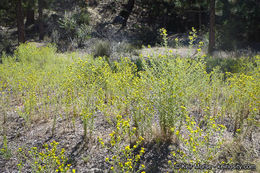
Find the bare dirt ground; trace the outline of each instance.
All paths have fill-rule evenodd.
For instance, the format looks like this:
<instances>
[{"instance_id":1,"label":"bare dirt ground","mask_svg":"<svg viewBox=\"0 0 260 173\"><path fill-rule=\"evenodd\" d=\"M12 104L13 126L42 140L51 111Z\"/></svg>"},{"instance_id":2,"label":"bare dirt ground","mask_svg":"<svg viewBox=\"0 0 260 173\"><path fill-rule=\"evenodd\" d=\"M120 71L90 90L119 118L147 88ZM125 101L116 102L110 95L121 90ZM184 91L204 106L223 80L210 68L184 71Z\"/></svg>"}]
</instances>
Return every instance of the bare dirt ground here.
<instances>
[{"instance_id":1,"label":"bare dirt ground","mask_svg":"<svg viewBox=\"0 0 260 173\"><path fill-rule=\"evenodd\" d=\"M43 144L51 142L54 140L59 143L59 148L65 148L67 157L69 158L69 161L76 170L81 173L97 173L108 172L110 166L105 162L105 158L110 156L109 152L100 145L97 138L102 137L105 143L115 125L107 122L106 118L101 114L97 113L95 116L95 120L94 129L92 135L88 136L87 140L83 140L83 124L80 117L76 117L74 125L72 122L71 117L65 118L57 117L57 123L53 136L52 133L52 123L53 119L52 115L47 119L36 120L30 125L25 125L25 121L15 111L7 112L7 119L4 125L6 130L9 150L11 150L12 156L9 160L2 157L0 157L0 172L5 173L13 173L18 172L17 166L18 162L18 158L16 157L16 153L19 147L23 147L27 148L36 147L41 148ZM148 139L148 141L144 143L145 151L144 155L142 158L146 166L146 172L150 173L171 172L167 162L172 158L171 152L175 150L178 144L173 141L161 141L159 142L153 139ZM252 160L256 163L260 163L260 128L254 130L251 137L249 136L240 144L233 143L231 147L221 148L223 149L219 151L224 155L233 150L242 154L237 156L239 160L245 158ZM227 144L232 140L232 131L227 130L223 133ZM0 147L2 147L4 143L0 142ZM2 142L3 140L2 134L0 138ZM243 155L247 152L247 156Z\"/></svg>"},{"instance_id":2,"label":"bare dirt ground","mask_svg":"<svg viewBox=\"0 0 260 173\"><path fill-rule=\"evenodd\" d=\"M197 55L197 50L194 48L170 48L158 47L154 47L152 48L145 48L140 51L143 56L146 57L149 55L151 56L158 57L160 55L166 55L164 54L173 55L177 55L183 57L195 57L193 56Z\"/></svg>"},{"instance_id":3,"label":"bare dirt ground","mask_svg":"<svg viewBox=\"0 0 260 173\"><path fill-rule=\"evenodd\" d=\"M54 141L59 142L59 148L65 148L69 161L76 170L81 173L97 173L108 172L109 166L105 161L105 157L109 157L109 153L99 144L97 137L102 137L103 139L107 139L112 130L113 125L108 123L101 114L96 116L94 128L92 136L89 136L85 142L83 139L83 124L80 117L76 118L75 124L72 124L70 120L66 120L58 118L54 136L51 131L52 126L51 117L47 120L41 120L31 125L30 127L26 126L24 120L15 112L8 112L8 118L4 127L7 129L7 134L8 146L12 153L12 157L8 160L7 160L0 156L0 172L5 173L13 173L18 171L17 165L18 163L18 159L15 155L19 147L24 147L28 149L32 147L36 147L41 148L43 144ZM173 144L166 142L158 145L155 141L150 143L145 144L147 151L143 157L147 166L147 172L164 172L169 171L167 163L171 156L170 152L173 150L174 146ZM0 146L2 146L1 142ZM2 142L2 135L1 140Z\"/></svg>"}]
</instances>

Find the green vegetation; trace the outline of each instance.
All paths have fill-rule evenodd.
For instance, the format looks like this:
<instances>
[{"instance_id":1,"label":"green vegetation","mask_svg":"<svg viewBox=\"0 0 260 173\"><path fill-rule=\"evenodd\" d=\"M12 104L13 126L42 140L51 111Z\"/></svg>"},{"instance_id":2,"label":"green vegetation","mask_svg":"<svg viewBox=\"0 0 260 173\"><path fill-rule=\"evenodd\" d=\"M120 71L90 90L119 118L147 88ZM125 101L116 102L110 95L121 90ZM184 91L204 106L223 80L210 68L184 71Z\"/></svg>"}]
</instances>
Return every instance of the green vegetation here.
<instances>
[{"instance_id":1,"label":"green vegetation","mask_svg":"<svg viewBox=\"0 0 260 173\"><path fill-rule=\"evenodd\" d=\"M218 58L208 57L207 59L206 57L207 71L208 73L218 66L223 73L229 72L234 73L246 73L252 71L252 69L256 67L255 57L250 57L232 58L233 57L227 58Z\"/></svg>"},{"instance_id":2,"label":"green vegetation","mask_svg":"<svg viewBox=\"0 0 260 173\"><path fill-rule=\"evenodd\" d=\"M135 127L131 127L130 124L130 119L126 120L122 119L122 115L119 115L115 118L117 119L116 124L116 129L110 135L109 133L110 137L109 144L106 146L103 141L102 138L98 138L101 145L109 151L113 153L111 158L106 158L105 161L109 163L111 166L110 168L112 172L145 172L143 171L145 167L144 165L139 163L141 158L144 153L145 152L143 147L139 148L143 142L144 138L140 136L136 139L132 139L136 136L135 135L137 129ZM122 141L126 139L130 140L128 145ZM131 148L130 146L133 141L134 140L135 140L134 144Z\"/></svg>"},{"instance_id":3,"label":"green vegetation","mask_svg":"<svg viewBox=\"0 0 260 173\"><path fill-rule=\"evenodd\" d=\"M220 149L231 143L240 142L247 136L252 134L254 127L259 127L259 121L257 117L259 113L260 80L259 75L260 56L251 57L250 61L246 58L238 59L232 70L225 70L226 63L222 66L208 65L212 61L206 61L203 55L199 55L195 58L182 58L169 52L167 54L156 57L152 56L145 58L140 55L138 63L143 69L138 69L136 64L128 58L122 58L118 61L109 62L105 57L94 58L90 56L76 58L76 54L58 54L55 47L51 45L38 48L32 43L20 45L13 56L2 55L3 64L0 64L0 95L6 99L1 99L1 112L16 110L20 117L25 120L24 126L29 127L43 119L52 121L52 136L55 136L56 121L58 117L74 124L77 117L83 121L84 142L94 138L98 138L102 148L108 152L109 156L104 156L104 160L110 165L109 169L113 172L144 172L146 167L142 160L146 150L145 145L154 140L161 142L166 141L175 142L179 145L172 153L172 159L168 160L169 166L174 169L174 165L179 162L192 163L246 163L254 160L237 160L235 151L230 155L223 157ZM28 156L26 149L20 149L19 153L25 158L19 160L20 170L25 162L29 165L31 171L35 172L58 169L65 172L70 169L65 158L66 154L64 150L56 153L57 143L53 142L50 150L46 144L44 152L33 147ZM102 138L94 135L95 123L101 118L96 115L104 116L111 129L110 137ZM226 141L223 135L227 130L227 126L234 136L233 141ZM11 157L8 146L8 142L5 137L5 142L1 154ZM164 45L168 45L165 38Z\"/></svg>"},{"instance_id":4,"label":"green vegetation","mask_svg":"<svg viewBox=\"0 0 260 173\"><path fill-rule=\"evenodd\" d=\"M40 150L36 147L30 148L32 149L28 151L25 149L19 148L18 151L19 164L17 165L18 167L20 172L22 172L24 167L26 163L30 166L30 170L33 172L42 173L48 172L52 173L53 172L57 172L64 173L71 172L75 173L75 170L70 170L70 168L71 164L67 164L68 159L65 156L65 148L60 151L57 150L57 145L59 144L55 141L53 141L50 145L50 146L47 144L43 145L44 149Z\"/></svg>"},{"instance_id":5,"label":"green vegetation","mask_svg":"<svg viewBox=\"0 0 260 173\"><path fill-rule=\"evenodd\" d=\"M259 1L253 0L241 1L243 0L221 0L199 1L184 1L178 0L174 1L166 0L122 0L112 1L106 0L102 1L96 0L68 0L64 1L54 0L2 0L0 3L0 50L9 52L13 52L17 42L14 43L19 35L19 42L25 43L28 40L39 40L51 40L57 44L60 50L66 50L69 48L86 48L90 46L87 43L90 36L106 38L110 38L120 32L112 32L110 31L124 29L129 38L138 35L137 42L145 45L150 44L155 45L159 40L156 33L158 28L163 27L172 33L168 35L182 37L180 33L187 33L192 26L198 29L198 33L207 37L203 38L206 45L210 42L209 36L213 28L216 28L213 34L216 38L212 48L227 50L234 50L248 48L259 49L259 26L258 22L260 18L259 5ZM183 40L182 45L187 45L186 40ZM209 21L212 21L212 25L209 30ZM129 31L135 33L129 35ZM174 43L167 46L174 46ZM214 3L214 7L210 8ZM17 31L13 29L17 27Z\"/></svg>"},{"instance_id":6,"label":"green vegetation","mask_svg":"<svg viewBox=\"0 0 260 173\"><path fill-rule=\"evenodd\" d=\"M102 57L107 56L105 57L110 57L111 53L111 46L109 42L110 41L98 41L95 45L93 49L94 57Z\"/></svg>"},{"instance_id":7,"label":"green vegetation","mask_svg":"<svg viewBox=\"0 0 260 173\"><path fill-rule=\"evenodd\" d=\"M88 172L139 173L152 172L221 172L222 166L255 164L255 168L248 166L248 170L260 172L260 130L260 78L259 74L260 56L259 52L260 45L260 0L210 0L206 1L156 0L63 0L0 0L0 172ZM187 165L198 165L189 170L179 166L181 162ZM210 169L198 169L199 165L203 165ZM210 165L218 166L211 169Z\"/></svg>"},{"instance_id":8,"label":"green vegetation","mask_svg":"<svg viewBox=\"0 0 260 173\"><path fill-rule=\"evenodd\" d=\"M86 9L78 9L71 12L65 12L64 17L58 21L59 25L59 26L56 31L52 31L53 37L55 37L55 41L58 45L60 41L60 39L66 40L68 42L73 42L70 44L74 44L74 47L82 47L85 41L92 37L90 35L92 31L92 30L91 26L89 24L90 20L89 15ZM59 33L63 33L60 36Z\"/></svg>"},{"instance_id":9,"label":"green vegetation","mask_svg":"<svg viewBox=\"0 0 260 173\"><path fill-rule=\"evenodd\" d=\"M10 159L12 156L11 150L8 148L7 141L8 143L6 136L3 136L3 146L0 150L0 154L3 158L8 159Z\"/></svg>"}]
</instances>

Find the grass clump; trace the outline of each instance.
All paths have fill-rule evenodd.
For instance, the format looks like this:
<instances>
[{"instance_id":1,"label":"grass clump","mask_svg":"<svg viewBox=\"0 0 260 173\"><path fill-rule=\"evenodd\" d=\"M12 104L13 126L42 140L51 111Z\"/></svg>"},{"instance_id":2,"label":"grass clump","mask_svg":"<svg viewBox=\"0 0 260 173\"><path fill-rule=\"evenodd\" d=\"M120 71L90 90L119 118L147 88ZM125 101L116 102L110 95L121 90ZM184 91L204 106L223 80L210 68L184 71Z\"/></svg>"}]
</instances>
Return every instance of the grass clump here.
<instances>
[{"instance_id":1,"label":"grass clump","mask_svg":"<svg viewBox=\"0 0 260 173\"><path fill-rule=\"evenodd\" d=\"M93 49L94 49L93 51L94 57L102 57L107 56L105 57L110 57L111 53L111 46L109 42L107 41L99 40L101 41L98 41L95 45Z\"/></svg>"}]
</instances>

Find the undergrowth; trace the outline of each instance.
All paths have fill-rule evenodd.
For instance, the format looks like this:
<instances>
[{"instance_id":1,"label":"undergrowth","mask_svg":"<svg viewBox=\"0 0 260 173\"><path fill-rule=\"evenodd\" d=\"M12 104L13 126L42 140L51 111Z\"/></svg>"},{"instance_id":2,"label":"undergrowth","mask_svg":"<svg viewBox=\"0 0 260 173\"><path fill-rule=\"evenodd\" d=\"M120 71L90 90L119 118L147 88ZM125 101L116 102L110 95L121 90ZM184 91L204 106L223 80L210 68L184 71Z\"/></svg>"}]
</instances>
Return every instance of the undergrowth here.
<instances>
[{"instance_id":1,"label":"undergrowth","mask_svg":"<svg viewBox=\"0 0 260 173\"><path fill-rule=\"evenodd\" d=\"M145 58L140 55L138 62L138 66L127 57L122 58L118 61L110 62L104 57L94 58L90 56L76 58L76 54L61 55L56 53L55 47L51 45L39 48L31 43L20 45L13 56L2 55L3 62L0 66L0 96L7 99L1 99L1 112L7 112L11 110L16 110L19 116L26 120L24 126L30 126L42 118L52 120L52 133L55 134L57 116L75 125L75 118L82 118L84 132L83 136L85 140L95 137L93 133L97 113L102 114L113 130L108 140L99 139L101 144L112 156L103 159L109 163L111 172L144 172L146 167L142 162L142 157L145 153L145 145L155 139L159 135L154 132L155 127L162 140L176 138L179 147L172 154L169 164L174 170L174 164L181 162L192 163L201 163L212 164L218 162L232 163L235 158L231 155L223 160L220 156L220 150L226 142L223 133L231 130L235 140L244 138L252 133L254 127L259 127L259 98L260 86L259 69L260 55L252 58L241 58L235 66L239 66L238 70L225 70L218 66L210 69L203 55L199 55L194 58L182 58L169 52L165 55L154 57ZM166 30L161 30L165 46L167 47L167 35ZM0 153L6 153L8 146L6 141ZM31 170L38 169L40 165L32 163ZM190 38L192 43L196 33L194 29ZM34 157L42 158L36 152Z\"/></svg>"}]
</instances>

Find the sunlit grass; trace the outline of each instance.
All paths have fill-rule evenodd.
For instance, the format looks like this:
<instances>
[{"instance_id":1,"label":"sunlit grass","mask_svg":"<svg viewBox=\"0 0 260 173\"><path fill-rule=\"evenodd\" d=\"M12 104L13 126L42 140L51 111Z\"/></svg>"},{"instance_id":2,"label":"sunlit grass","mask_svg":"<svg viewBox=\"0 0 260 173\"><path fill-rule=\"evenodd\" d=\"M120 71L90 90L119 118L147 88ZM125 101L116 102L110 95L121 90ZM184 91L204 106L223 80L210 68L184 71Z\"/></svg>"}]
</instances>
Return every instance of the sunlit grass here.
<instances>
[{"instance_id":1,"label":"sunlit grass","mask_svg":"<svg viewBox=\"0 0 260 173\"><path fill-rule=\"evenodd\" d=\"M174 137L178 140L179 148L172 155L174 159L169 161L170 166L174 167L174 163L178 162L199 163L197 162L210 163L215 162L224 141L223 133L228 125L232 128L232 132L235 139L242 138L251 133L253 127L260 123L256 118L259 113L260 88L259 73L259 56L250 59L249 63L242 59L237 73L223 73L218 66L208 73L204 55L199 55L195 58L182 58L170 53L156 57L150 56L147 60L140 55L139 64L140 68L127 57L111 63L107 62L105 58L80 57L76 54L61 55L57 53L54 46L50 46L38 48L32 44L24 44L19 47L13 56L2 56L3 64L0 64L0 81L1 111L15 110L25 121L27 127L41 119L49 119L53 121L51 133L55 133L57 115L73 123L77 117L82 119L84 130L84 139L92 138L95 122L99 119L94 117L99 111L111 125L115 132L110 135L110 144L100 143L104 146L111 145L114 157L106 159L112 171L128 171L133 172L134 168L143 171L145 166L133 166L140 162L140 158L134 161L138 155L132 155L135 148L129 147L133 141L137 141L138 147L156 138L158 134L154 134L153 128L158 126L161 139L170 139ZM126 141L125 145L115 147L117 143L121 143ZM139 158L145 151L138 150ZM123 153L125 157L118 157ZM215 137L219 140L211 140ZM228 117L229 122L225 121Z\"/></svg>"}]
</instances>

